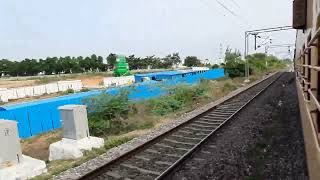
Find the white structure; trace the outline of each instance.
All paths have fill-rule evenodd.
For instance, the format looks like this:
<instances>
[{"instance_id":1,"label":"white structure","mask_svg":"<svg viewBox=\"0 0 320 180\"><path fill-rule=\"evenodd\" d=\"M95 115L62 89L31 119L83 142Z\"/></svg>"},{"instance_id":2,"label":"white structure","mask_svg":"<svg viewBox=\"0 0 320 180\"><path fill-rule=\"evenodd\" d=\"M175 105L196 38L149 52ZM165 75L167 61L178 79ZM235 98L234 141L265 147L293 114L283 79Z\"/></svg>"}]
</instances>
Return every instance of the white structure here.
<instances>
[{"instance_id":1,"label":"white structure","mask_svg":"<svg viewBox=\"0 0 320 180\"><path fill-rule=\"evenodd\" d=\"M0 101L3 102L8 102L9 101L7 93L7 89L5 88L1 88L0 91Z\"/></svg>"},{"instance_id":2,"label":"white structure","mask_svg":"<svg viewBox=\"0 0 320 180\"><path fill-rule=\"evenodd\" d=\"M90 136L89 132L87 115L86 106L80 105L66 105L59 108L60 112L62 121L63 131L63 139L50 145L49 150L50 153L49 158L50 161L54 160L63 159L75 159L83 156L83 151L88 150L92 150L92 148L99 148L104 145L104 141L102 138L92 137Z\"/></svg>"},{"instance_id":3,"label":"white structure","mask_svg":"<svg viewBox=\"0 0 320 180\"><path fill-rule=\"evenodd\" d=\"M43 85L32 86L28 87L23 87L8 89L1 88L0 91L0 102L7 102L11 100L19 99L27 97L40 96L45 94L49 94L66 91L69 89L71 89L75 91L80 91L83 87L81 80L76 80L72 81L60 81L55 83L51 83Z\"/></svg>"},{"instance_id":4,"label":"white structure","mask_svg":"<svg viewBox=\"0 0 320 180\"><path fill-rule=\"evenodd\" d=\"M46 93L46 86L44 85L37 85L39 86L34 86L34 96L40 96Z\"/></svg>"},{"instance_id":5,"label":"white structure","mask_svg":"<svg viewBox=\"0 0 320 180\"><path fill-rule=\"evenodd\" d=\"M106 87L115 87L127 85L133 84L135 81L135 80L134 76L124 76L122 77L107 77L103 79L104 85Z\"/></svg>"},{"instance_id":6,"label":"white structure","mask_svg":"<svg viewBox=\"0 0 320 180\"><path fill-rule=\"evenodd\" d=\"M21 148L18 135L17 122L15 121L4 120L0 120L0 144L2 145L0 149L0 179L11 180L21 179L22 180L31 178L41 174L47 172L46 165L44 161L39 160L23 155L22 156Z\"/></svg>"},{"instance_id":7,"label":"white structure","mask_svg":"<svg viewBox=\"0 0 320 180\"><path fill-rule=\"evenodd\" d=\"M211 69L207 67L192 67L192 71L207 71Z\"/></svg>"},{"instance_id":8,"label":"white structure","mask_svg":"<svg viewBox=\"0 0 320 180\"><path fill-rule=\"evenodd\" d=\"M59 92L58 83L49 83L51 84L46 84L45 86L47 95L48 94L50 94Z\"/></svg>"},{"instance_id":9,"label":"white structure","mask_svg":"<svg viewBox=\"0 0 320 180\"><path fill-rule=\"evenodd\" d=\"M82 80L76 80L72 81L59 81L58 84L58 88L60 92L65 91L69 89L72 89L76 91L80 91L83 87L83 85L81 81Z\"/></svg>"}]
</instances>

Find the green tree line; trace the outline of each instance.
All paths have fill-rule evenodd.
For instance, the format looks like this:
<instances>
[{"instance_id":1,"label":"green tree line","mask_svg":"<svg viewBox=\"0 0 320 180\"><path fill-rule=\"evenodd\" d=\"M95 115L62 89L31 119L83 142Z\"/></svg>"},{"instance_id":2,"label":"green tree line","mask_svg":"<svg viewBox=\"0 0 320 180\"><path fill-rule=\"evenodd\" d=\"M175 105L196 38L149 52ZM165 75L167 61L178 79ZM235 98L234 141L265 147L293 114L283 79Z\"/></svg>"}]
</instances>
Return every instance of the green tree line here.
<instances>
[{"instance_id":1,"label":"green tree line","mask_svg":"<svg viewBox=\"0 0 320 180\"><path fill-rule=\"evenodd\" d=\"M271 55L268 55L264 53L257 53L250 55L246 56L245 60L243 59L242 58L241 53L237 50L232 51L234 50L228 48L225 53L225 63L220 65L225 68L225 72L229 75L228 76L232 78L237 77L241 77L245 76L245 63L246 59L248 61L250 74L260 72L264 72L270 70L278 69L282 69L286 67L289 62L290 64L291 60L287 59L280 59L275 56Z\"/></svg>"},{"instance_id":2,"label":"green tree line","mask_svg":"<svg viewBox=\"0 0 320 180\"><path fill-rule=\"evenodd\" d=\"M111 70L115 67L116 61L116 54L111 53L105 58L94 54L90 56L86 57L79 56L77 57L65 56L67 57L48 57L44 59L29 59L27 58L19 62L6 59L0 60L0 75L21 76L32 76L37 75L41 73L48 75L55 74L64 74L79 73L90 72L95 71L96 72ZM161 58L154 56L141 57L137 57L133 55L126 57L128 63L131 70L142 69L168 69L178 65L182 63L179 53L174 53ZM189 67L202 65L201 60L194 56L189 56L185 58L185 65ZM107 60L107 64L104 63L104 60Z\"/></svg>"}]
</instances>

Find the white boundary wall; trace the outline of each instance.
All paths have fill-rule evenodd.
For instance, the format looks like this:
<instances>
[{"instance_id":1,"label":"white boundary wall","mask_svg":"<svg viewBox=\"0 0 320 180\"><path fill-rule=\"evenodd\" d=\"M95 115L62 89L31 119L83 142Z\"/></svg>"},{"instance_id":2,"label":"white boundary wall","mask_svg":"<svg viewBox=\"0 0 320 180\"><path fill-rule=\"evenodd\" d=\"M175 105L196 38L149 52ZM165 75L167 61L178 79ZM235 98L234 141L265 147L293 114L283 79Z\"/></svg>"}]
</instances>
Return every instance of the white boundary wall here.
<instances>
[{"instance_id":1,"label":"white boundary wall","mask_svg":"<svg viewBox=\"0 0 320 180\"><path fill-rule=\"evenodd\" d=\"M0 102L7 102L10 100L20 99L23 98L36 96L40 96L45 94L49 94L66 91L69 89L71 89L75 91L80 91L83 87L81 80L76 80L72 81L60 81L55 83L51 83L42 85L32 86L27 87L11 88L13 89L0 88Z\"/></svg>"},{"instance_id":2,"label":"white boundary wall","mask_svg":"<svg viewBox=\"0 0 320 180\"><path fill-rule=\"evenodd\" d=\"M207 71L211 69L207 67L192 67L192 71Z\"/></svg>"},{"instance_id":3,"label":"white boundary wall","mask_svg":"<svg viewBox=\"0 0 320 180\"><path fill-rule=\"evenodd\" d=\"M125 76L123 77L107 77L103 79L104 85L106 87L114 87L126 85L132 84L136 81L135 80L134 76Z\"/></svg>"}]
</instances>

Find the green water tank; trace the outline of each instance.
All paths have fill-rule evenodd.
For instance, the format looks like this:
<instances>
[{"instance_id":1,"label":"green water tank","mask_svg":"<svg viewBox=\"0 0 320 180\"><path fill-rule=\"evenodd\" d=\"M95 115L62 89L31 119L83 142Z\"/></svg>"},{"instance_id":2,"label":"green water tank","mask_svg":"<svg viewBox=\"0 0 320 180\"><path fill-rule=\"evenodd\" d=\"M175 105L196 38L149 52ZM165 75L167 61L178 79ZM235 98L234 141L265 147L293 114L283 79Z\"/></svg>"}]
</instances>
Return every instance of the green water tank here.
<instances>
[{"instance_id":1,"label":"green water tank","mask_svg":"<svg viewBox=\"0 0 320 180\"><path fill-rule=\"evenodd\" d=\"M117 60L116 60L117 62L116 67L114 71L115 76L118 77L122 76L126 76L130 74L129 71L129 66L127 62L126 63L126 59L125 56L119 55L117 55Z\"/></svg>"}]
</instances>

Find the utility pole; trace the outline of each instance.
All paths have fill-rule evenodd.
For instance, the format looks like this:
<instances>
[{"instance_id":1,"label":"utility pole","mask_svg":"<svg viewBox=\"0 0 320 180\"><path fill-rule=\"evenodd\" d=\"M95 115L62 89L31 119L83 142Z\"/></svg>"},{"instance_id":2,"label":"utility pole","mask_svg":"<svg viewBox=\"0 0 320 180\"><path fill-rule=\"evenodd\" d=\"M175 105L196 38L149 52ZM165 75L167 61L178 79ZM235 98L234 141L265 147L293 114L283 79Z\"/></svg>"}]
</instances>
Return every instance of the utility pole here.
<instances>
[{"instance_id":1,"label":"utility pole","mask_svg":"<svg viewBox=\"0 0 320 180\"><path fill-rule=\"evenodd\" d=\"M220 62L217 64L221 63L219 64L223 63L223 46L221 42L220 45L219 49L220 47L219 52L219 57L220 55L219 60Z\"/></svg>"},{"instance_id":2,"label":"utility pole","mask_svg":"<svg viewBox=\"0 0 320 180\"><path fill-rule=\"evenodd\" d=\"M248 61L246 57L249 55L249 39L250 35L253 35L255 38L255 51L257 47L256 44L256 40L258 36L259 38L258 34L262 33L266 33L280 31L284 31L291 30L292 28L292 26L284 26L282 27L277 27L271 28L261 29L246 31L245 34L245 49L244 53L245 63L245 76L248 78L250 74L250 69ZM272 40L270 40L270 43L272 43Z\"/></svg>"}]
</instances>

